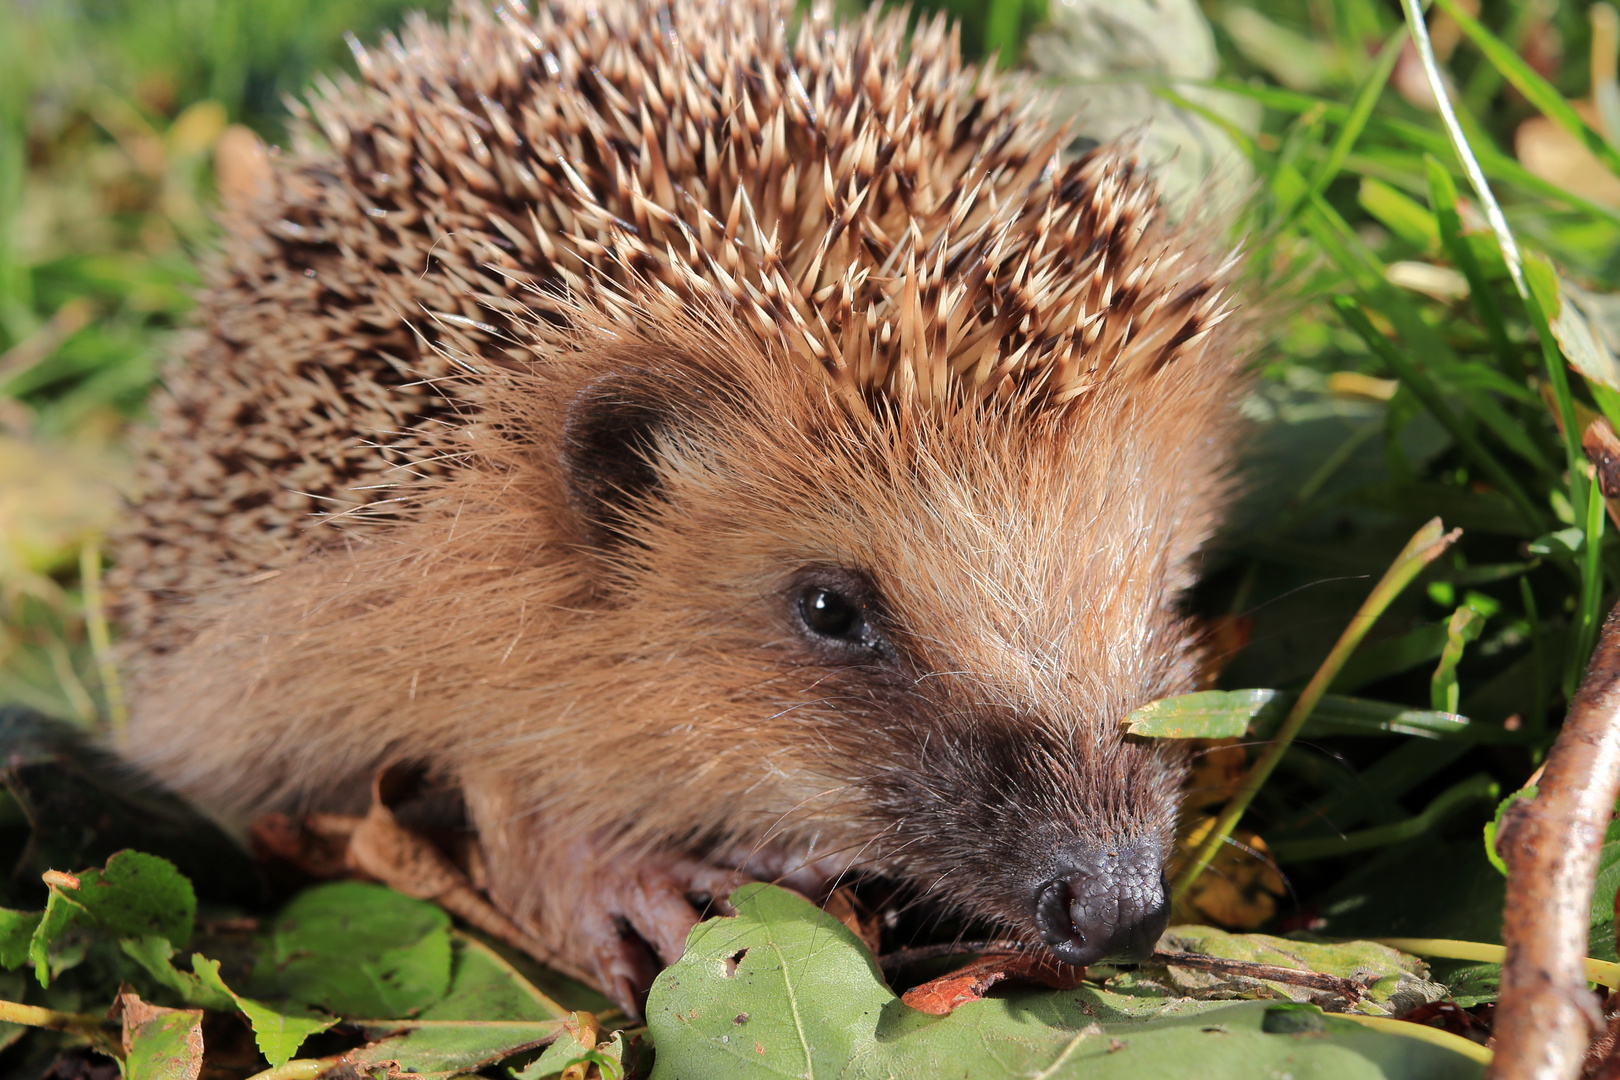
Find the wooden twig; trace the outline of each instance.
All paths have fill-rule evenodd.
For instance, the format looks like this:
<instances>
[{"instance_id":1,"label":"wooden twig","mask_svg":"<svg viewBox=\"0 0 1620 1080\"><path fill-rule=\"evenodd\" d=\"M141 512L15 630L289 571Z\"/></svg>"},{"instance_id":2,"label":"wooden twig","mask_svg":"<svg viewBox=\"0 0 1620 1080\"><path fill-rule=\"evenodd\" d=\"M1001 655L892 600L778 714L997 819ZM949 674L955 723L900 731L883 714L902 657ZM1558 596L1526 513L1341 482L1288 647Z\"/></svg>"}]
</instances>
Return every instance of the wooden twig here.
<instances>
[{"instance_id":1,"label":"wooden twig","mask_svg":"<svg viewBox=\"0 0 1620 1080\"><path fill-rule=\"evenodd\" d=\"M958 941L894 950L879 957L879 964L885 975L891 976L908 967L931 960L956 957L969 957L994 953L1007 953L1018 952L1031 947L1025 942L1008 939L993 939L973 941Z\"/></svg>"},{"instance_id":2,"label":"wooden twig","mask_svg":"<svg viewBox=\"0 0 1620 1080\"><path fill-rule=\"evenodd\" d=\"M1535 798L1517 800L1506 812L1495 844L1509 871L1503 933L1506 954L1494 1024L1495 1055L1487 1080L1573 1080L1579 1073L1588 1044L1601 1025L1596 998L1587 988L1583 963L1588 941L1589 917L1599 853L1620 787L1620 609L1619 605L1607 617L1583 680L1545 765Z\"/></svg>"},{"instance_id":3,"label":"wooden twig","mask_svg":"<svg viewBox=\"0 0 1620 1080\"><path fill-rule=\"evenodd\" d=\"M65 1032L83 1037L98 1051L116 1057L123 1057L123 1050L114 1027L104 1018L86 1014L69 1013L0 999L0 1021L16 1024Z\"/></svg>"}]
</instances>

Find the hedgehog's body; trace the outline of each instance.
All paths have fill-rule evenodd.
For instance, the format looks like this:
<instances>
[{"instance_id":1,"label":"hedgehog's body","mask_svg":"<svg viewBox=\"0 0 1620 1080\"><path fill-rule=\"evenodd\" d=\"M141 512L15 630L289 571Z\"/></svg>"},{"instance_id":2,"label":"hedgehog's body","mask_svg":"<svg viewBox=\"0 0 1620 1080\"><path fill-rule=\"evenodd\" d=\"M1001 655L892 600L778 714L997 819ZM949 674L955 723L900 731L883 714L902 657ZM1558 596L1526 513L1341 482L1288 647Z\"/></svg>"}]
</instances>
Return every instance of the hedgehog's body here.
<instances>
[{"instance_id":1,"label":"hedgehog's body","mask_svg":"<svg viewBox=\"0 0 1620 1080\"><path fill-rule=\"evenodd\" d=\"M905 42L899 19L788 31L771 0L729 4L564 0L538 12L466 10L447 30L419 24L382 54L358 53L365 84L330 89L313 110L329 148L300 148L232 222L226 262L204 300L207 331L161 399L144 500L119 554L140 661L132 757L221 815L355 805L378 766L423 761L463 789L496 899L624 1000L653 970L638 937L669 961L693 916L684 894L710 891L717 864L816 886L849 867L878 869L1078 961L1137 948L1163 916L1159 874L1174 822L1175 759L1118 734L1129 709L1192 684L1189 633L1174 608L1222 498L1239 364L1222 321L1225 265L1161 219L1151 187L1117 151L1067 163L1050 122L961 66L941 23Z\"/></svg>"}]
</instances>

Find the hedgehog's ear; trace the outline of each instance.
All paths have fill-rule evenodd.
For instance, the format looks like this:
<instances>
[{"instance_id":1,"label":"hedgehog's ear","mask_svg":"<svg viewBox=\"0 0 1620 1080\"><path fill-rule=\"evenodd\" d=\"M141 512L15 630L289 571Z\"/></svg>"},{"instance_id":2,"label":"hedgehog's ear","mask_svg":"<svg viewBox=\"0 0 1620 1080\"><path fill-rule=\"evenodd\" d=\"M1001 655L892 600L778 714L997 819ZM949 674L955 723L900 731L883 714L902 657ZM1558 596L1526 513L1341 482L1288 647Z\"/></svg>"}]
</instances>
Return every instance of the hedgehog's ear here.
<instances>
[{"instance_id":1,"label":"hedgehog's ear","mask_svg":"<svg viewBox=\"0 0 1620 1080\"><path fill-rule=\"evenodd\" d=\"M659 495L660 477L656 451L659 433L670 426L674 413L671 399L657 380L644 371L623 371L593 380L580 389L568 406L561 439L560 459L569 501L590 541L605 546L623 539L631 510Z\"/></svg>"}]
</instances>

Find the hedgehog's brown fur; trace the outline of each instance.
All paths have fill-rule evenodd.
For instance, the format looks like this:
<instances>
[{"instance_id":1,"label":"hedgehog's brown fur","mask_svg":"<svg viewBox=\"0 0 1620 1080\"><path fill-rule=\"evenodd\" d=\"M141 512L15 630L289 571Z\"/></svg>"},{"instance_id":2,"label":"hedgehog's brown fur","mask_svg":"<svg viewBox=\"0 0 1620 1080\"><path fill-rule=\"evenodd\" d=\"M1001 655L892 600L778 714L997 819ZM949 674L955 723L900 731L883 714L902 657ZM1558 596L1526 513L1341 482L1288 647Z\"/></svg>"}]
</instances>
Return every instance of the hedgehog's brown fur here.
<instances>
[{"instance_id":1,"label":"hedgehog's brown fur","mask_svg":"<svg viewBox=\"0 0 1620 1080\"><path fill-rule=\"evenodd\" d=\"M422 760L462 787L498 900L626 1000L650 969L618 932L626 920L668 961L692 916L680 894L718 863L767 874L810 860L805 880L863 865L937 888L942 903L1030 936L1028 894L1065 836L1168 842L1178 765L1117 733L1129 708L1192 684L1190 634L1174 608L1224 498L1240 363L1225 304L1231 267L1197 234L1171 227L1130 154L1111 147L1066 161L1062 135L1018 85L960 66L954 35L936 20L908 39L898 16L838 29L813 16L790 32L777 4L561 0L536 12L466 5L445 29L419 21L377 53L355 48L364 81L325 87L310 106L314 123L259 200L236 215L202 312L208 328L159 399L142 500L118 556L140 687L131 756L221 815L355 803L376 766ZM793 590L812 578L869 594L887 651L855 654L812 641L791 616Z\"/></svg>"}]
</instances>

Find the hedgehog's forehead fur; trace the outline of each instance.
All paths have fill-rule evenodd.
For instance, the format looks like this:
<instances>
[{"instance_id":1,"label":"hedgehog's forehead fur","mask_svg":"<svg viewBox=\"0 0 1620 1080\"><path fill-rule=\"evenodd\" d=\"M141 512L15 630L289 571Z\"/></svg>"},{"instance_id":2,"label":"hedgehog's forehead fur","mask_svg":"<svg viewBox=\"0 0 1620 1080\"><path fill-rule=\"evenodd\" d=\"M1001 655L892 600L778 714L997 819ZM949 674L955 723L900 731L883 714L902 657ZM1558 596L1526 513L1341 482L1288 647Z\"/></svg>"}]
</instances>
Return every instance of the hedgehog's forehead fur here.
<instances>
[{"instance_id":1,"label":"hedgehog's forehead fur","mask_svg":"<svg viewBox=\"0 0 1620 1080\"><path fill-rule=\"evenodd\" d=\"M1178 661L1184 631L1176 611L1198 547L1211 535L1227 488L1233 382L1196 366L1170 367L1155 375L1152 390L1110 381L1059 407L1040 407L1036 390L921 410L883 394L852 403L817 365L795 365L780 339L731 321L726 305L660 297L637 329L583 331L578 309L567 333L573 349L551 348L538 371L508 377L512 392L488 407L504 437L486 440L491 483L522 517L556 500L551 459L574 403L606 384L606 398L657 414L641 436L659 479L651 493L636 491L614 542L597 552L640 599L663 594L673 606L652 624L666 629L689 616L707 620L698 586L729 570L752 604L803 564L837 564L872 575L896 623L928 635L918 670L945 671L972 662L990 684L997 654L1053 677L1026 708L1117 717L1186 675ZM1091 689L1076 696L1076 677Z\"/></svg>"},{"instance_id":2,"label":"hedgehog's forehead fur","mask_svg":"<svg viewBox=\"0 0 1620 1080\"><path fill-rule=\"evenodd\" d=\"M988 416L1064 419L1141 398L1207 427L1229 394L1239 354L1229 301L1233 259L1211 247L1210 232L1169 223L1148 175L1117 145L1066 159L1064 134L1025 81L964 67L942 18L906 33L904 16L876 14L840 27L772 0L723 3L560 0L531 10L463 1L447 26L414 17L401 37L369 50L352 41L361 79L321 82L265 192L227 214L229 263L216 268L208 304L213 328L153 405L164 437L142 464L148 496L116 572L145 591L125 602L127 623L161 647L167 634L146 596L190 596L333 546L335 525L408 520L411 486L456 479L468 448L463 430L490 417L530 374L607 341L669 336L669 311L741 336L813 396L830 391L851 415L876 422L978 423Z\"/></svg>"},{"instance_id":3,"label":"hedgehog's forehead fur","mask_svg":"<svg viewBox=\"0 0 1620 1080\"><path fill-rule=\"evenodd\" d=\"M965 68L942 15L906 38L904 17L873 14L857 25L836 27L813 14L791 33L776 3L673 3L656 8L661 34L645 32L646 6L631 2L542 4L534 13L466 4L445 48L422 25L379 55L354 47L370 91L386 96L400 130L374 114L368 127L346 121L355 101L347 92L314 103L322 128L342 151L375 159L380 194L409 171L450 185L482 229L460 241L478 246L491 278L467 282L483 304L549 328L596 314L626 327L646 325L656 293L690 307L721 300L744 326L827 379L853 410L881 397L904 411L1014 398L1035 410L1062 407L1110 382L1143 384L1170 364L1193 364L1228 315L1226 281L1233 266L1167 223L1152 181L1128 152L1114 146L1064 160L1065 129L1051 124L1028 83ZM514 113L503 107L537 77L576 89ZM482 202L481 194L518 189L534 202L526 222ZM466 314L428 312L452 358Z\"/></svg>"}]
</instances>

